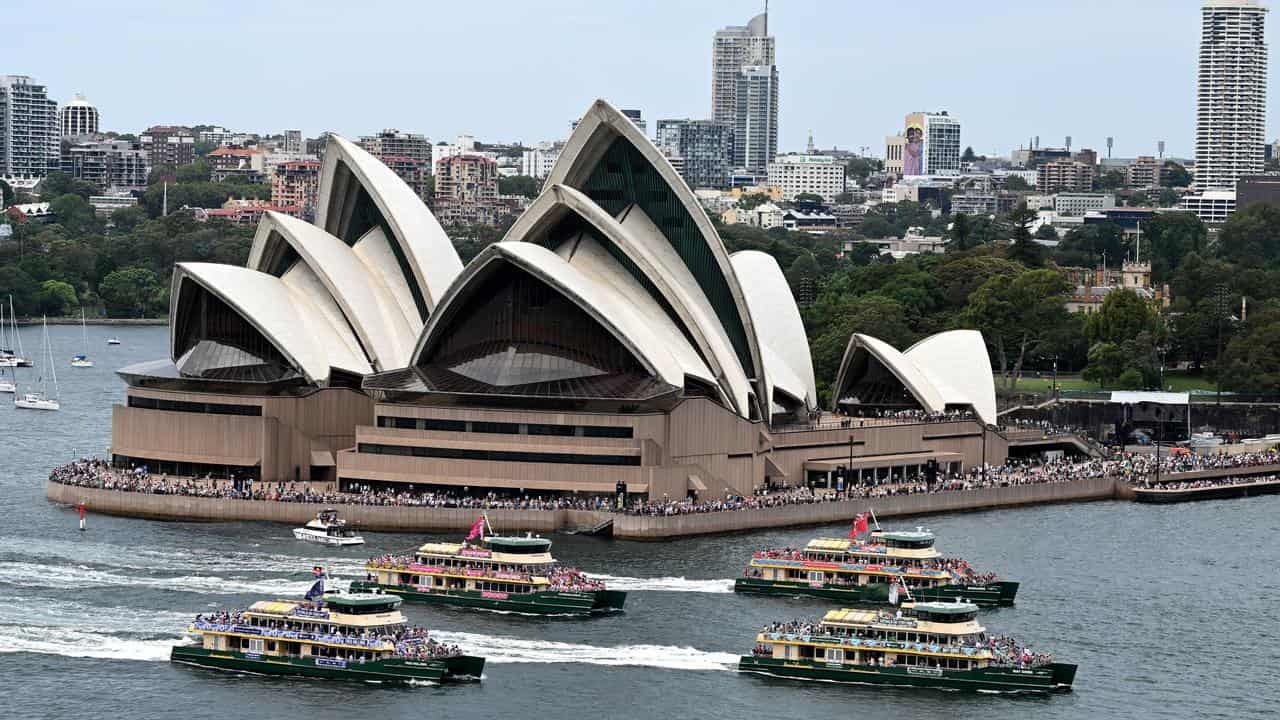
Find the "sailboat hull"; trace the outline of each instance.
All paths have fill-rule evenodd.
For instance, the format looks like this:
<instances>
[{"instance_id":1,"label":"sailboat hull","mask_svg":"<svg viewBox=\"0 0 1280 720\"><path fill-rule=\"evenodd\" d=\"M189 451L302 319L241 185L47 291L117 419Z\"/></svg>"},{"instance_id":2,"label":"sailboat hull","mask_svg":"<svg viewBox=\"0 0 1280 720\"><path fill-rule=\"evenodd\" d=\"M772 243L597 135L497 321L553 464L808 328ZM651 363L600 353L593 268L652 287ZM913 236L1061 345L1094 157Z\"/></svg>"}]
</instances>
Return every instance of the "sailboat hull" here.
<instances>
[{"instance_id":1,"label":"sailboat hull","mask_svg":"<svg viewBox=\"0 0 1280 720\"><path fill-rule=\"evenodd\" d=\"M14 402L16 409L42 410L47 411L55 411L60 409L60 404L56 401L52 400L17 398Z\"/></svg>"}]
</instances>

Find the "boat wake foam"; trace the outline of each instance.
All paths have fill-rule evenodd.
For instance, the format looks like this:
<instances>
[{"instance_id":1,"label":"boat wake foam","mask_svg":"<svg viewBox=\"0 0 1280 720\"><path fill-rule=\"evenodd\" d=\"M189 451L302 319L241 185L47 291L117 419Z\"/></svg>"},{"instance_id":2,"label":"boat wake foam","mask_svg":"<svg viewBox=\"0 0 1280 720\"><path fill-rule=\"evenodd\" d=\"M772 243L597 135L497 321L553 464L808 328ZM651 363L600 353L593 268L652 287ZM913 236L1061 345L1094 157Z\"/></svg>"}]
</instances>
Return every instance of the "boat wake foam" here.
<instances>
[{"instance_id":1,"label":"boat wake foam","mask_svg":"<svg viewBox=\"0 0 1280 720\"><path fill-rule=\"evenodd\" d=\"M682 670L713 670L730 671L735 670L739 657L730 653L704 651L689 647L654 645L634 645L606 647L541 640L532 640L503 636L492 636L461 632L447 632L433 631L432 636L441 641L459 645L466 653L485 657L487 663L530 663L537 664L572 663L608 666L632 666Z\"/></svg>"},{"instance_id":2,"label":"boat wake foam","mask_svg":"<svg viewBox=\"0 0 1280 720\"><path fill-rule=\"evenodd\" d=\"M0 654L25 653L35 653L80 658L147 661L164 661L168 659L172 646L184 643L184 638L174 637L158 639L139 639L65 628L60 628L53 632L48 627L0 626Z\"/></svg>"},{"instance_id":3,"label":"boat wake foam","mask_svg":"<svg viewBox=\"0 0 1280 720\"><path fill-rule=\"evenodd\" d=\"M681 592L708 593L732 593L734 584L733 579L688 579L684 577L672 577L644 578L598 574L591 573L590 578L604 581L610 590L635 591Z\"/></svg>"},{"instance_id":4,"label":"boat wake foam","mask_svg":"<svg viewBox=\"0 0 1280 720\"><path fill-rule=\"evenodd\" d=\"M308 579L266 578L258 579L192 575L165 577L129 575L86 567L53 566L19 562L0 563L0 583L21 587L40 587L74 589L89 587L141 587L182 592L224 594L303 595L314 581Z\"/></svg>"}]
</instances>

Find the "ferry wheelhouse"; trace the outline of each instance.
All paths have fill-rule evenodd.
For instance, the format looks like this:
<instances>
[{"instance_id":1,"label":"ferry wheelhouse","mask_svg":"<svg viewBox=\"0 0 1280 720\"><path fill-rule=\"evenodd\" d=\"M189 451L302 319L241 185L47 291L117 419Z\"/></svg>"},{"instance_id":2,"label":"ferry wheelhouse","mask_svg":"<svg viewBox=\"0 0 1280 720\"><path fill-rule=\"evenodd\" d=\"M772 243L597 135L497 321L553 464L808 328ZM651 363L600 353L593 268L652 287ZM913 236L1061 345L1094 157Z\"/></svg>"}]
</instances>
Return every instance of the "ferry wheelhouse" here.
<instances>
[{"instance_id":1,"label":"ferry wheelhouse","mask_svg":"<svg viewBox=\"0 0 1280 720\"><path fill-rule=\"evenodd\" d=\"M464 654L456 647L436 642L421 628L410 628L399 609L401 599L380 593L325 593L322 603L288 600L256 601L249 609L198 616L188 629L197 644L175 646L170 654L172 662L232 671L273 675L289 675L391 683L465 681L480 679L485 659Z\"/></svg>"},{"instance_id":2,"label":"ferry wheelhouse","mask_svg":"<svg viewBox=\"0 0 1280 720\"><path fill-rule=\"evenodd\" d=\"M1013 605L1019 584L975 571L963 560L943 557L935 546L935 535L923 530L891 532L878 530L869 533L866 542L855 539L819 538L812 540L802 549L775 549L756 552L735 586L736 592L788 595L807 595L850 602L873 603L895 602L900 599L929 600L961 599L982 606L1006 606Z\"/></svg>"},{"instance_id":3,"label":"ferry wheelhouse","mask_svg":"<svg viewBox=\"0 0 1280 720\"><path fill-rule=\"evenodd\" d=\"M608 590L603 582L591 579L579 570L559 564L550 553L551 541L547 538L490 535L482 538L481 543L426 543L411 556L386 556L370 560L366 566L367 580L352 583L352 590L376 588L402 597L409 601L444 604L520 613L579 615L602 614L622 611L626 592Z\"/></svg>"},{"instance_id":4,"label":"ferry wheelhouse","mask_svg":"<svg viewBox=\"0 0 1280 720\"><path fill-rule=\"evenodd\" d=\"M741 657L738 670L794 679L930 687L989 692L1042 693L1070 691L1077 665L1054 662L1050 654L1034 652L1010 638L989 636L977 620L977 605L957 602L906 603L898 611L833 609L818 623L796 622L766 626L758 635L751 654Z\"/></svg>"}]
</instances>

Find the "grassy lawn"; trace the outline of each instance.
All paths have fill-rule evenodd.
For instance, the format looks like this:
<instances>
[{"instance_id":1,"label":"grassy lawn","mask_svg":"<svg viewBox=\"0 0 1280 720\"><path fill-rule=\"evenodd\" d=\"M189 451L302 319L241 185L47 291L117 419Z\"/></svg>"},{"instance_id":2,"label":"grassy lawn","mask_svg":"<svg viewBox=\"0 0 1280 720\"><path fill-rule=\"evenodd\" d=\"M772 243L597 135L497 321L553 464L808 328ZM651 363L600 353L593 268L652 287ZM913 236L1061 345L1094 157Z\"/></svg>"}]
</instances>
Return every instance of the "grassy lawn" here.
<instances>
[{"instance_id":1,"label":"grassy lawn","mask_svg":"<svg viewBox=\"0 0 1280 720\"><path fill-rule=\"evenodd\" d=\"M1198 375L1194 376L1183 373L1167 372L1164 379L1165 389L1175 392L1187 392L1193 390L1215 390L1212 380ZM1050 392L1053 382L1052 377L1048 376L1041 378L1024 376L1017 384L1017 392ZM1057 384L1060 389L1067 390L1093 391L1108 390L1094 383L1082 380L1078 377L1059 377ZM1000 378L996 377L997 388L1000 388Z\"/></svg>"}]
</instances>

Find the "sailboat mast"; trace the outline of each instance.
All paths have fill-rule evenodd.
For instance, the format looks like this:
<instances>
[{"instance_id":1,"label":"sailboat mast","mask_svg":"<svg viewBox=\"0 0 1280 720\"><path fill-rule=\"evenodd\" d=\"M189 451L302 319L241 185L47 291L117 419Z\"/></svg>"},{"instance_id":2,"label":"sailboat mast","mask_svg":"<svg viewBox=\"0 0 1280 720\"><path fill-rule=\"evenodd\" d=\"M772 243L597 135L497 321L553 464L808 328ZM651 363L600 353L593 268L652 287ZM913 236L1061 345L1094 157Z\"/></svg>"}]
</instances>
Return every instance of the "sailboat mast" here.
<instances>
[{"instance_id":1,"label":"sailboat mast","mask_svg":"<svg viewBox=\"0 0 1280 720\"><path fill-rule=\"evenodd\" d=\"M9 295L10 316L11 326L17 349L17 357L25 357L25 352L22 343L21 336L16 321L16 312L13 304L12 295Z\"/></svg>"}]
</instances>

